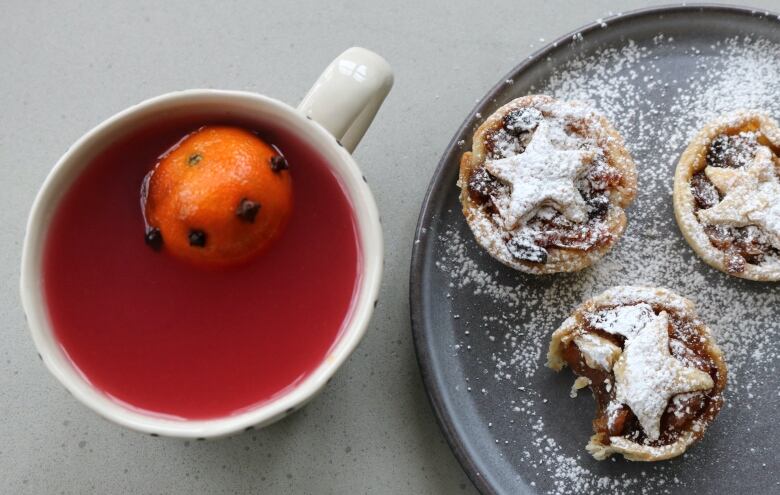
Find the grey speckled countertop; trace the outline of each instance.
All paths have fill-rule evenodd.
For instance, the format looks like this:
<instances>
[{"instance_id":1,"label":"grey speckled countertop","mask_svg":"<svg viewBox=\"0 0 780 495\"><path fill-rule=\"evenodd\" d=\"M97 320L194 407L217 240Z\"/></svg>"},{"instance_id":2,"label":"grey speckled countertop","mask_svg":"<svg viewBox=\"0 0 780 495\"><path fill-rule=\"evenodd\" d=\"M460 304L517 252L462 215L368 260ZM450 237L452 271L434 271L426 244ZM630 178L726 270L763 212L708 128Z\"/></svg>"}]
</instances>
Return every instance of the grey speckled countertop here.
<instances>
[{"instance_id":1,"label":"grey speckled countertop","mask_svg":"<svg viewBox=\"0 0 780 495\"><path fill-rule=\"evenodd\" d=\"M414 227L427 182L447 142L475 103L500 77L544 42L610 13L668 2L624 1L431 2L325 1L202 2L177 0L164 2L3 2L0 18L0 217L3 223L0 232L0 315L3 325L0 366L0 492L17 494L154 493L473 493L474 489L449 450L429 406L415 360L408 313L408 266ZM117 111L153 95L191 87L255 90L295 105L328 62L351 45L363 45L382 54L395 69L396 85L355 155L373 188L384 222L387 259L379 305L365 340L321 395L300 412L268 428L217 441L194 442L148 437L107 423L68 395L38 360L21 312L18 291L20 251L26 217L37 189L60 154L85 131ZM755 8L777 8L777 0L751 0Z\"/></svg>"}]
</instances>

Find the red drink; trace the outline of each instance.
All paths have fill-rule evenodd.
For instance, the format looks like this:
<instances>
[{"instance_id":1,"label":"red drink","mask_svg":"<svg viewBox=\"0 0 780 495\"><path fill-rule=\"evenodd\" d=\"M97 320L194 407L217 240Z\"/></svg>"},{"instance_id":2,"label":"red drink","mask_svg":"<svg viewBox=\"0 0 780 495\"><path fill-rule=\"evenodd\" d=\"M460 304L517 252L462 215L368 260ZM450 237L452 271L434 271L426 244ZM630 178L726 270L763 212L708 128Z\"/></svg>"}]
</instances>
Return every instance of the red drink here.
<instances>
[{"instance_id":1,"label":"red drink","mask_svg":"<svg viewBox=\"0 0 780 495\"><path fill-rule=\"evenodd\" d=\"M150 413L190 419L215 418L237 413L273 398L307 376L322 362L347 320L360 279L358 235L348 198L340 183L317 152L293 136L270 129L259 134L280 149L289 162L294 186L294 209L284 234L266 252L242 265L219 270L193 266L145 246L139 193L143 179L162 153L188 133L209 122L155 124L117 142L94 159L66 193L54 216L45 246L43 274L45 295L55 334L73 363L93 385L120 402Z\"/></svg>"}]
</instances>

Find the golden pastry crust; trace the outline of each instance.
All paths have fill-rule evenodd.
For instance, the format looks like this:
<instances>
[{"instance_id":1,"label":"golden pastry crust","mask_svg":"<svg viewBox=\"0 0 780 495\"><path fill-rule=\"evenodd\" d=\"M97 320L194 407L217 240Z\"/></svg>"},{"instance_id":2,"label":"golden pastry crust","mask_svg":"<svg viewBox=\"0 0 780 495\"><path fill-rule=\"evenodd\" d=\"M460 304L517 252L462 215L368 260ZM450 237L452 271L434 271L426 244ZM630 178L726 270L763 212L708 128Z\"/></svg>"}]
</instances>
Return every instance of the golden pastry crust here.
<instances>
[{"instance_id":1,"label":"golden pastry crust","mask_svg":"<svg viewBox=\"0 0 780 495\"><path fill-rule=\"evenodd\" d=\"M780 129L776 121L761 113L745 111L737 111L709 123L696 135L682 155L675 171L673 199L676 220L683 236L699 257L712 267L731 275L742 278L759 281L780 281L780 258L777 251L779 246L771 246L771 256L765 256L757 263L751 263L750 259L742 258L716 246L706 230L720 227L731 228L728 224L711 225L705 222L699 217L700 205L697 201L692 183L695 177L708 176L708 155L714 142L724 136L735 136L745 133L754 136L760 146L770 150L770 155L775 164L775 175L780 169ZM721 190L719 201L715 201L715 206L725 198ZM723 167L727 172L735 168ZM754 228L761 228L750 224Z\"/></svg>"},{"instance_id":2,"label":"golden pastry crust","mask_svg":"<svg viewBox=\"0 0 780 495\"><path fill-rule=\"evenodd\" d=\"M606 118L578 102L561 102L545 95L531 95L516 99L501 107L481 124L474 134L472 150L464 153L461 159L458 184L461 189L460 198L464 215L478 243L496 259L508 266L523 272L539 275L560 272L578 271L592 264L610 250L625 229L627 220L624 209L632 203L636 194L636 174L635 165L620 136ZM596 222L592 217L584 222L570 224L569 231L579 228L591 229L594 225L600 230L594 235L592 231L583 235L591 236L586 244L580 247L576 241L569 245L544 245L544 262L526 259L513 255L506 243L537 217L527 215L514 230L507 228L501 214L491 207L492 199L486 202L478 200L480 195L473 192L470 180L475 173L486 170L486 162L499 159L491 153L491 140L499 133L506 131L506 120L511 113L533 108L539 111L543 122L554 119L565 122L568 133L585 143L590 153L595 153L610 182L603 192L609 203L601 206L604 211ZM563 207L552 200L536 205L536 212L545 207L551 207L561 212ZM491 175L488 180L498 180Z\"/></svg>"},{"instance_id":3,"label":"golden pastry crust","mask_svg":"<svg viewBox=\"0 0 780 495\"><path fill-rule=\"evenodd\" d=\"M660 461L678 456L701 437L722 406L722 393L726 385L727 371L724 359L708 328L697 316L692 302L665 289L633 287L614 287L580 305L553 334L548 353L548 367L558 371L569 364L580 378L586 377L597 403L597 414L593 424L595 432L585 449L599 461L615 454L622 454L626 459L636 461ZM642 409L632 410L647 404L630 400L623 378L630 350L633 346L641 345L639 335L650 331L647 327L663 318L661 325L669 335L665 345L676 371L691 380L666 399L660 399L661 412L657 418L659 429L655 439L651 439L641 420ZM673 382L654 382L652 377L665 372L663 368L648 370L647 395L655 399L660 386ZM594 351L587 347L586 336L604 343ZM676 416L681 418L679 423L674 423Z\"/></svg>"}]
</instances>

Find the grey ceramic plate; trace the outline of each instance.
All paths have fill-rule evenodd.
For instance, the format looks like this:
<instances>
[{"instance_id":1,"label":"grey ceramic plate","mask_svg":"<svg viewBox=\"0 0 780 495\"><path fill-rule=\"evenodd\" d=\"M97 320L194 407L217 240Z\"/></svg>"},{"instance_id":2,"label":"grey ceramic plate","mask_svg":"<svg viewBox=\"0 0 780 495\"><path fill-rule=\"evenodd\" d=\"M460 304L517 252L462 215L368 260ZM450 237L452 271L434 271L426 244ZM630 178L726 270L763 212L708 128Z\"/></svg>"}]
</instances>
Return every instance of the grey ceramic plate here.
<instances>
[{"instance_id":1,"label":"grey ceramic plate","mask_svg":"<svg viewBox=\"0 0 780 495\"><path fill-rule=\"evenodd\" d=\"M669 191L675 160L686 144L680 137L694 127L697 116L685 113L697 108L705 113L732 97L729 87L721 97L707 82L707 73L721 69L733 78L740 75L729 67L743 43L752 45L744 73L760 78L761 43L780 47L780 25L777 15L721 6L688 6L645 10L606 19L562 38L521 63L487 94L463 123L441 159L422 206L411 264L410 298L413 330L420 367L431 403L453 451L476 486L484 493L634 492L640 488L651 493L736 493L779 493L780 463L773 450L780 443L777 422L780 403L774 378L779 363L776 321L780 320L780 292L775 285L752 283L728 277L702 264L684 242L674 222ZM460 154L471 146L471 134L484 117L512 98L553 87L566 94L574 80L596 104L624 110L615 123L637 158L641 192L629 215L629 229L614 251L595 267L576 274L540 278L521 275L497 263L477 247L460 211L456 183ZM591 432L593 401L588 392L569 399L570 371L556 375L543 367L548 336L577 303L612 284L641 282L665 286L696 300L702 317L720 332L730 365L729 401L704 439L681 458L652 465L616 460L597 463L583 449ZM749 95L751 81L732 90L749 103L761 105L764 97L773 111L779 107L765 79L755 95ZM590 77L607 82L612 91L581 83ZM624 68L607 60L616 53L632 59ZM637 262L636 250L649 250L645 262ZM600 58L599 73L589 74ZM778 61L767 70L780 70Z\"/></svg>"}]
</instances>

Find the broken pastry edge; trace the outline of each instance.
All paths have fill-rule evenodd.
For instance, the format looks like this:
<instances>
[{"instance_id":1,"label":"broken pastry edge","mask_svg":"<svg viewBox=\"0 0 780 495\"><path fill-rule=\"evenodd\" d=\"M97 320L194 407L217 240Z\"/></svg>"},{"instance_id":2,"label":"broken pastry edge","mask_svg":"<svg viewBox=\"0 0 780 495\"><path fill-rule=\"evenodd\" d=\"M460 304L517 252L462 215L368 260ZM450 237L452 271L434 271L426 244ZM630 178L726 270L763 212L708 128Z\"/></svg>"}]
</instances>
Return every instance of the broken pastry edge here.
<instances>
[{"instance_id":1,"label":"broken pastry edge","mask_svg":"<svg viewBox=\"0 0 780 495\"><path fill-rule=\"evenodd\" d=\"M609 437L610 443L605 443L604 435L597 433L593 434L585 448L595 459L600 461L605 460L616 454L620 454L628 461L652 462L666 460L676 457L684 453L690 445L696 441L693 432L686 432L673 443L659 447L643 445L623 437Z\"/></svg>"},{"instance_id":2,"label":"broken pastry edge","mask_svg":"<svg viewBox=\"0 0 780 495\"><path fill-rule=\"evenodd\" d=\"M575 399L578 395L578 391L589 386L591 384L591 380L589 378L580 376L575 379L570 390L570 397Z\"/></svg>"},{"instance_id":3,"label":"broken pastry edge","mask_svg":"<svg viewBox=\"0 0 780 495\"><path fill-rule=\"evenodd\" d=\"M712 141L721 134L735 134L746 128L759 132L767 138L775 147L780 148L780 125L765 113L760 111L741 109L720 116L704 125L690 142L682 154L675 169L673 188L673 207L677 225L688 244L700 258L713 268L732 276L757 281L780 281L780 263L761 265L746 264L744 271L730 274L724 261L724 252L713 246L704 230L704 225L697 217L695 211L695 201L690 185L693 176L707 167L706 158Z\"/></svg>"},{"instance_id":4,"label":"broken pastry edge","mask_svg":"<svg viewBox=\"0 0 780 495\"><path fill-rule=\"evenodd\" d=\"M645 303L673 309L678 316L690 321L702 338L706 349L706 353L717 369L713 387L706 391L710 396L711 419L696 418L686 431L680 432L680 437L670 444L659 446L652 446L640 444L625 437L615 436L607 438L602 433L593 433L585 449L598 461L604 460L615 454L621 454L626 460L648 462L667 460L681 455L690 446L701 438L724 404L723 392L728 381L728 373L723 353L714 340L711 329L699 319L692 301L667 289L661 288L626 286L617 286L606 290L600 294L580 304L552 335L547 355L546 366L558 372L568 365L562 356L562 345L573 342L583 314L604 309ZM577 381L583 376L577 375L572 390L577 387Z\"/></svg>"}]
</instances>

